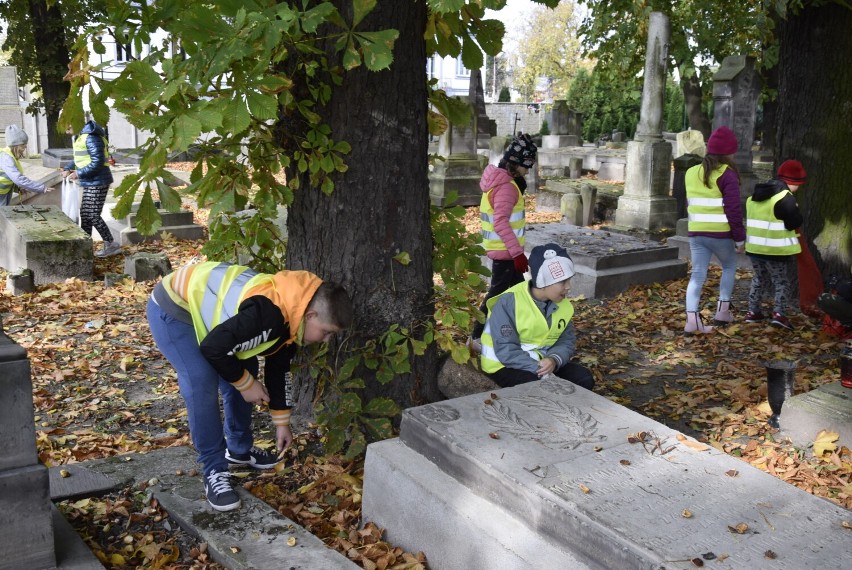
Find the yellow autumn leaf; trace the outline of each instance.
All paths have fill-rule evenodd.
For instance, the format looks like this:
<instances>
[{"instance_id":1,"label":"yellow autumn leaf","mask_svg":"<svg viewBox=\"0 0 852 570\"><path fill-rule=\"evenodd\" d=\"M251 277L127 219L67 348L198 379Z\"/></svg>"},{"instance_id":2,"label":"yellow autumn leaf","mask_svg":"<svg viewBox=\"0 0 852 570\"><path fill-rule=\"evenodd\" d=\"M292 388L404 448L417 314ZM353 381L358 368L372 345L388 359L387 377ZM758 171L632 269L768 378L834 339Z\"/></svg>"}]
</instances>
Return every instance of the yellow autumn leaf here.
<instances>
[{"instance_id":1,"label":"yellow autumn leaf","mask_svg":"<svg viewBox=\"0 0 852 570\"><path fill-rule=\"evenodd\" d=\"M839 438L839 434L836 432L832 432L825 430L821 430L816 437L813 444L813 452L815 457L822 458L826 452L832 452L836 450L838 446L834 443Z\"/></svg>"},{"instance_id":2,"label":"yellow autumn leaf","mask_svg":"<svg viewBox=\"0 0 852 570\"><path fill-rule=\"evenodd\" d=\"M709 446L696 441L694 441L679 433L676 437L677 440L691 448L697 451L705 451L709 449Z\"/></svg>"},{"instance_id":3,"label":"yellow autumn leaf","mask_svg":"<svg viewBox=\"0 0 852 570\"><path fill-rule=\"evenodd\" d=\"M767 400L756 406L756 407L758 411L762 413L767 415L771 415L772 411Z\"/></svg>"}]
</instances>

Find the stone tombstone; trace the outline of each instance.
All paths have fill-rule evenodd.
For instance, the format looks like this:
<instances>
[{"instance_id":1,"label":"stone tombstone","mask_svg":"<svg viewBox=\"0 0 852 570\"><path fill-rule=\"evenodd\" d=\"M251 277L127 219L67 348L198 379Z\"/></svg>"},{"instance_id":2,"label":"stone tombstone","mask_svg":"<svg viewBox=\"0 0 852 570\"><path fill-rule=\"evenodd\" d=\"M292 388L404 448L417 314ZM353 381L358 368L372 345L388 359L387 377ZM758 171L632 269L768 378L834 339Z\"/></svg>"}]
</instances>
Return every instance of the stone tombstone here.
<instances>
[{"instance_id":1,"label":"stone tombstone","mask_svg":"<svg viewBox=\"0 0 852 570\"><path fill-rule=\"evenodd\" d=\"M21 128L24 128L23 119L23 115L19 100L17 79L16 74L16 68L11 66L0 66L0 135L4 140L3 146L5 146L5 130L6 126L13 124Z\"/></svg>"},{"instance_id":2,"label":"stone tombstone","mask_svg":"<svg viewBox=\"0 0 852 570\"><path fill-rule=\"evenodd\" d=\"M0 415L0 522L0 570L51 568L56 566L48 471L38 460L36 445L30 364L25 350L4 334L0 321L0 404L4 412Z\"/></svg>"},{"instance_id":3,"label":"stone tombstone","mask_svg":"<svg viewBox=\"0 0 852 570\"><path fill-rule=\"evenodd\" d=\"M673 228L677 221L675 200L670 196L671 144L662 137L662 128L666 74L667 52L670 35L669 18L660 12L652 12L650 18L640 119L634 140L627 143L627 155L624 193L619 199L615 220L616 226L626 229L639 229L645 231L653 231L665 228Z\"/></svg>"},{"instance_id":4,"label":"stone tombstone","mask_svg":"<svg viewBox=\"0 0 852 570\"><path fill-rule=\"evenodd\" d=\"M583 164L583 157L571 157L569 160L569 173L570 178L574 179L578 179L582 176Z\"/></svg>"},{"instance_id":5,"label":"stone tombstone","mask_svg":"<svg viewBox=\"0 0 852 570\"><path fill-rule=\"evenodd\" d=\"M469 125L463 126L451 125L439 139L438 146L438 155L442 158L435 161L429 176L431 200L434 206L443 207L446 203L446 196L454 190L458 195L457 205L470 206L479 204L481 196L479 181L485 166L488 162L488 157L477 154L476 116Z\"/></svg>"},{"instance_id":6,"label":"stone tombstone","mask_svg":"<svg viewBox=\"0 0 852 570\"><path fill-rule=\"evenodd\" d=\"M697 130L689 129L676 134L676 140L677 150L675 154L675 158L680 156L689 154L698 156L703 158L706 153L706 144L702 133Z\"/></svg>"},{"instance_id":7,"label":"stone tombstone","mask_svg":"<svg viewBox=\"0 0 852 570\"><path fill-rule=\"evenodd\" d=\"M552 122L549 123L550 135L562 135L575 134L570 131L570 120L571 112L565 100L555 100L550 113L550 118Z\"/></svg>"},{"instance_id":8,"label":"stone tombstone","mask_svg":"<svg viewBox=\"0 0 852 570\"><path fill-rule=\"evenodd\" d=\"M592 184L586 183L581 185L580 190L580 194L582 198L582 212L581 225L588 226L593 223L597 199L597 187Z\"/></svg>"},{"instance_id":9,"label":"stone tombstone","mask_svg":"<svg viewBox=\"0 0 852 570\"><path fill-rule=\"evenodd\" d=\"M713 130L722 126L727 126L735 133L738 143L738 148L735 159L741 178L741 196L751 195L756 180L752 165L752 147L754 140L757 104L762 85L761 79L754 66L754 58L740 55L726 57L713 79L713 95L714 105Z\"/></svg>"},{"instance_id":10,"label":"stone tombstone","mask_svg":"<svg viewBox=\"0 0 852 570\"><path fill-rule=\"evenodd\" d=\"M164 253L157 253L137 252L125 258L124 269L125 274L131 277L137 282L150 281L156 280L172 272L172 267L168 256Z\"/></svg>"}]
</instances>

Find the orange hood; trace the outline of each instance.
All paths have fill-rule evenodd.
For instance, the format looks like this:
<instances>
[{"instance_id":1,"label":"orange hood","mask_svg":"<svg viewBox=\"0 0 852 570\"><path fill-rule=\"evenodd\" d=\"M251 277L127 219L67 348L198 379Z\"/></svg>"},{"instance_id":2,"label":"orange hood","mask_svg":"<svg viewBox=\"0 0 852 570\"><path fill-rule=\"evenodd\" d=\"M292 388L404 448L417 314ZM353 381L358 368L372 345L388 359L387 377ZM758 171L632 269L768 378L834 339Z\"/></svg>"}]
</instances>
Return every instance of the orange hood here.
<instances>
[{"instance_id":1,"label":"orange hood","mask_svg":"<svg viewBox=\"0 0 852 570\"><path fill-rule=\"evenodd\" d=\"M270 299L275 305L279 307L285 319L289 324L290 334L288 344L300 339L304 315L311 300L322 282L320 278L308 271L288 271L284 270L272 275L272 281L253 288L245 296L261 295Z\"/></svg>"}]
</instances>

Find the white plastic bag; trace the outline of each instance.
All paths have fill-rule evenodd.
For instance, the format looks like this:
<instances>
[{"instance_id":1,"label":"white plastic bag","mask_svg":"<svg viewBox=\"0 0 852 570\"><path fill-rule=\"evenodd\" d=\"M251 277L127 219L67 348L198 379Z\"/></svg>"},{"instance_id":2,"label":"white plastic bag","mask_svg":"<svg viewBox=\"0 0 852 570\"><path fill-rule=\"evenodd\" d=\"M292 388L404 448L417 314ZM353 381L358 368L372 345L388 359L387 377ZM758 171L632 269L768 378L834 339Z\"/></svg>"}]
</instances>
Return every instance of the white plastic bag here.
<instances>
[{"instance_id":1,"label":"white plastic bag","mask_svg":"<svg viewBox=\"0 0 852 570\"><path fill-rule=\"evenodd\" d=\"M62 212L76 224L79 223L80 195L79 188L75 181L64 177L62 184L61 195Z\"/></svg>"}]
</instances>

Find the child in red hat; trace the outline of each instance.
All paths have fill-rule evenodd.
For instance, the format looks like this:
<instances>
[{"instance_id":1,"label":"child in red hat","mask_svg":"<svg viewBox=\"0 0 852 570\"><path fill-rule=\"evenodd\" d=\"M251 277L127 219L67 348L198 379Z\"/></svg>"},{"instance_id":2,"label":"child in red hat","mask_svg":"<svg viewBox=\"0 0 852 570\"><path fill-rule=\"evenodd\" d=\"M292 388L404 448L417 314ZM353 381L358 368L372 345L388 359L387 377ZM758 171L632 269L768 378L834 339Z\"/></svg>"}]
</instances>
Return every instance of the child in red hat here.
<instances>
[{"instance_id":1,"label":"child in red hat","mask_svg":"<svg viewBox=\"0 0 852 570\"><path fill-rule=\"evenodd\" d=\"M749 309L745 318L746 322L760 322L766 318L761 310L761 303L771 285L774 289L774 298L770 324L792 330L793 326L784 313L790 296L791 284L789 275L792 262L802 250L795 230L801 227L803 219L793 194L806 182L806 171L799 160L786 160L779 168L775 179L756 185L753 195L746 202L746 252L752 262L753 274L749 297Z\"/></svg>"}]
</instances>

